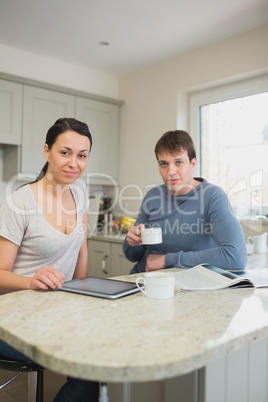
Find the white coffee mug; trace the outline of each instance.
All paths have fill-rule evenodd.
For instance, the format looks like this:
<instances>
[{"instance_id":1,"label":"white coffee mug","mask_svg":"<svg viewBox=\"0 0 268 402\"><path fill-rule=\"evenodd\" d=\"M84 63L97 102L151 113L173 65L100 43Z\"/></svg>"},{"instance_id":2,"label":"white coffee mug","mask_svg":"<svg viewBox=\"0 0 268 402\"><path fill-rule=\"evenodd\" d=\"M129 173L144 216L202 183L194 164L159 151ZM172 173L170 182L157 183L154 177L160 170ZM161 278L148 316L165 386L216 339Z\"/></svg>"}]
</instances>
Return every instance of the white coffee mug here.
<instances>
[{"instance_id":1,"label":"white coffee mug","mask_svg":"<svg viewBox=\"0 0 268 402\"><path fill-rule=\"evenodd\" d=\"M162 243L162 229L158 227L154 227L156 228L145 228L141 229L141 232L142 244L147 245L155 244L159 244Z\"/></svg>"},{"instance_id":2,"label":"white coffee mug","mask_svg":"<svg viewBox=\"0 0 268 402\"><path fill-rule=\"evenodd\" d=\"M267 233L262 233L264 234L253 236L249 236L247 240L247 243L251 245L253 245L255 254L256 253L266 253L267 251Z\"/></svg>"},{"instance_id":3,"label":"white coffee mug","mask_svg":"<svg viewBox=\"0 0 268 402\"><path fill-rule=\"evenodd\" d=\"M174 297L174 293L175 281L174 275L171 273L159 272L156 271L145 273L143 277L139 277L136 279L136 283L139 288L147 297L155 299L166 299ZM144 284L145 289L144 290L140 287L140 283Z\"/></svg>"}]
</instances>

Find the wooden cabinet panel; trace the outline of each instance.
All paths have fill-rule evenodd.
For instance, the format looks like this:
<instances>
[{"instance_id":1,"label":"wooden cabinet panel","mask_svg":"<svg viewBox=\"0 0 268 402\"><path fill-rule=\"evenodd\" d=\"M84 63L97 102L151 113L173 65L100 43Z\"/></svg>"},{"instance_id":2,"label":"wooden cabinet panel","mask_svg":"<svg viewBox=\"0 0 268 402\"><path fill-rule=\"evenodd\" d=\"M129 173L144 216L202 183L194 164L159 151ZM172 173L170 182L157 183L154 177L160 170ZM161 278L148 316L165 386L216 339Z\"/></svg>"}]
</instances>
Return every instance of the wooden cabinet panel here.
<instances>
[{"instance_id":1,"label":"wooden cabinet panel","mask_svg":"<svg viewBox=\"0 0 268 402\"><path fill-rule=\"evenodd\" d=\"M109 178L111 175L114 180L118 179L119 171L119 106L111 104L88 99L84 98L76 97L76 118L87 123L93 139L93 145L85 175L89 174L91 183L102 183L113 184Z\"/></svg>"},{"instance_id":2,"label":"wooden cabinet panel","mask_svg":"<svg viewBox=\"0 0 268 402\"><path fill-rule=\"evenodd\" d=\"M43 154L43 150L46 134L48 130L55 122L60 117L74 117L74 96L49 90L29 86L25 86L24 91L23 131L22 149L21 162L21 172L24 173L30 173L29 172L37 174L42 168L45 163L45 159Z\"/></svg>"},{"instance_id":3,"label":"wooden cabinet panel","mask_svg":"<svg viewBox=\"0 0 268 402\"><path fill-rule=\"evenodd\" d=\"M19 173L25 175L30 174L27 178L37 175L45 163L43 152L46 134L48 130L59 117L73 117L87 123L93 137L93 149L84 176L89 184L108 184L116 187L119 175L119 116L120 106L103 100L93 100L89 98L70 94L51 89L47 89L32 85L18 83L0 79L0 143L9 148L4 149L5 164L10 154L15 157L14 164L8 163L6 170L4 167L4 180L8 180L13 176ZM22 145L16 149L11 147Z\"/></svg>"},{"instance_id":4,"label":"wooden cabinet panel","mask_svg":"<svg viewBox=\"0 0 268 402\"><path fill-rule=\"evenodd\" d=\"M217 401L222 402L235 402L239 401L256 402L266 402L268 398L267 378L268 372L268 341L265 339L251 344L250 346L231 353L225 357L209 364L200 371L201 375L199 383L203 385L199 390L199 400L203 402L213 402Z\"/></svg>"},{"instance_id":5,"label":"wooden cabinet panel","mask_svg":"<svg viewBox=\"0 0 268 402\"><path fill-rule=\"evenodd\" d=\"M109 402L145 402L149 401L158 402L197 402L197 395L198 377L197 372L191 372L191 373L170 379L150 382L136 383L125 383L121 384L117 383L108 383L108 390ZM213 402L218 401L217 397ZM200 398L200 402L204 402Z\"/></svg>"},{"instance_id":6,"label":"wooden cabinet panel","mask_svg":"<svg viewBox=\"0 0 268 402\"><path fill-rule=\"evenodd\" d=\"M8 81L0 80L0 144L21 145L22 119L22 85Z\"/></svg>"},{"instance_id":7,"label":"wooden cabinet panel","mask_svg":"<svg viewBox=\"0 0 268 402\"><path fill-rule=\"evenodd\" d=\"M88 275L100 277L111 277L123 275L128 275L134 263L129 262L125 257L122 250L122 244L118 243L94 240L88 239Z\"/></svg>"},{"instance_id":8,"label":"wooden cabinet panel","mask_svg":"<svg viewBox=\"0 0 268 402\"><path fill-rule=\"evenodd\" d=\"M134 263L127 260L123 252L122 248L122 244L112 243L111 244L111 259L112 269L111 267L112 272L112 276L129 275L131 270L134 265Z\"/></svg>"},{"instance_id":9,"label":"wooden cabinet panel","mask_svg":"<svg viewBox=\"0 0 268 402\"><path fill-rule=\"evenodd\" d=\"M88 240L88 275L92 276L101 277L107 277L105 278L111 277L110 252L110 243L106 242L92 240Z\"/></svg>"}]
</instances>

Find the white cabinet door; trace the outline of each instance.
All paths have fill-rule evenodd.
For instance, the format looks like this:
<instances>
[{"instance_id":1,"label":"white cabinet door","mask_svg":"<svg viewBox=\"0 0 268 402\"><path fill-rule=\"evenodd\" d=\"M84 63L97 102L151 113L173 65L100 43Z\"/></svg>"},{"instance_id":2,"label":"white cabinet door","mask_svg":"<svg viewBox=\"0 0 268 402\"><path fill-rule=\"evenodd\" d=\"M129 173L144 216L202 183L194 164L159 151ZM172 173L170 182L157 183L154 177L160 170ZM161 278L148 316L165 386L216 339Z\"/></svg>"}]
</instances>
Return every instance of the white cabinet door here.
<instances>
[{"instance_id":1,"label":"white cabinet door","mask_svg":"<svg viewBox=\"0 0 268 402\"><path fill-rule=\"evenodd\" d=\"M89 174L90 182L95 183L103 183L112 184L110 176L116 180L118 179L119 167L119 106L102 102L79 97L76 97L76 117L77 119L87 123L93 139L93 144L89 159L88 165L84 175Z\"/></svg>"},{"instance_id":2,"label":"white cabinet door","mask_svg":"<svg viewBox=\"0 0 268 402\"><path fill-rule=\"evenodd\" d=\"M0 80L0 144L21 145L22 106L22 85L8 81Z\"/></svg>"},{"instance_id":3,"label":"white cabinet door","mask_svg":"<svg viewBox=\"0 0 268 402\"><path fill-rule=\"evenodd\" d=\"M268 340L264 339L255 342L246 347L231 353L225 357L210 363L204 368L200 370L201 375L198 382L203 385L200 388L199 400L206 402L236 402L240 401L255 402L267 402L268 398L267 378L268 376Z\"/></svg>"},{"instance_id":4,"label":"white cabinet door","mask_svg":"<svg viewBox=\"0 0 268 402\"><path fill-rule=\"evenodd\" d=\"M37 174L42 168L45 163L45 159L43 153L43 149L47 131L55 122L58 118L65 117L74 117L74 96L58 92L30 86L25 86L24 91L23 131L22 149L21 164L21 173L33 173Z\"/></svg>"},{"instance_id":5,"label":"white cabinet door","mask_svg":"<svg viewBox=\"0 0 268 402\"><path fill-rule=\"evenodd\" d=\"M127 260L123 252L122 248L122 244L112 243L111 244L111 255L112 267L111 265L112 276L114 276L129 275L131 270L134 265L134 263Z\"/></svg>"},{"instance_id":6,"label":"white cabinet door","mask_svg":"<svg viewBox=\"0 0 268 402\"><path fill-rule=\"evenodd\" d=\"M103 277L107 278L111 277L111 271L110 244L109 242L90 240L88 240L88 275L90 276Z\"/></svg>"},{"instance_id":7,"label":"white cabinet door","mask_svg":"<svg viewBox=\"0 0 268 402\"><path fill-rule=\"evenodd\" d=\"M134 264L126 259L123 253L122 248L122 244L110 242L99 240L92 240L88 239L88 275L100 277L106 277L106 278L124 275L128 275L130 271Z\"/></svg>"}]
</instances>

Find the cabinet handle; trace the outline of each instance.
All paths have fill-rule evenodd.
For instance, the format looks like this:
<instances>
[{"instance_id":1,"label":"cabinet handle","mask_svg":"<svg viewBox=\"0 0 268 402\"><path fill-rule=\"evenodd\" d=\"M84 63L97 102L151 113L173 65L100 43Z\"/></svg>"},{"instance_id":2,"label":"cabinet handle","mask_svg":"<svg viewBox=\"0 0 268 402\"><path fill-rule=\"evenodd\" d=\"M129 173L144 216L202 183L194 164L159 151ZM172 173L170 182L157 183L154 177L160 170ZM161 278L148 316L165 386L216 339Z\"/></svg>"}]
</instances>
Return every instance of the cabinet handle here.
<instances>
[{"instance_id":1,"label":"cabinet handle","mask_svg":"<svg viewBox=\"0 0 268 402\"><path fill-rule=\"evenodd\" d=\"M108 258L108 254L107 256L106 254L102 260L102 264L101 262L102 267L102 271L106 274L108 274L108 271L106 269L106 259Z\"/></svg>"}]
</instances>

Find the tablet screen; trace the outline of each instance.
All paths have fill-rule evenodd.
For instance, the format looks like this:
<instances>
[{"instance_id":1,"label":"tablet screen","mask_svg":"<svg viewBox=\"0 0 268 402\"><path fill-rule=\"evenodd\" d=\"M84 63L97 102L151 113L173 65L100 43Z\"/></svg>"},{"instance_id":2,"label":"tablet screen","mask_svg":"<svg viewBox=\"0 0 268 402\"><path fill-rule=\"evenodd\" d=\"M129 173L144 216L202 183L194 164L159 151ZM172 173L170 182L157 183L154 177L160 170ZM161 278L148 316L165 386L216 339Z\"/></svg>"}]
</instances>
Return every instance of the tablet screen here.
<instances>
[{"instance_id":1,"label":"tablet screen","mask_svg":"<svg viewBox=\"0 0 268 402\"><path fill-rule=\"evenodd\" d=\"M87 278L71 280L72 281L65 282L60 290L63 290L78 293L94 296L109 298L116 298L124 296L139 291L139 290L136 284L130 282L111 279L102 278L94 277L87 277Z\"/></svg>"}]
</instances>

